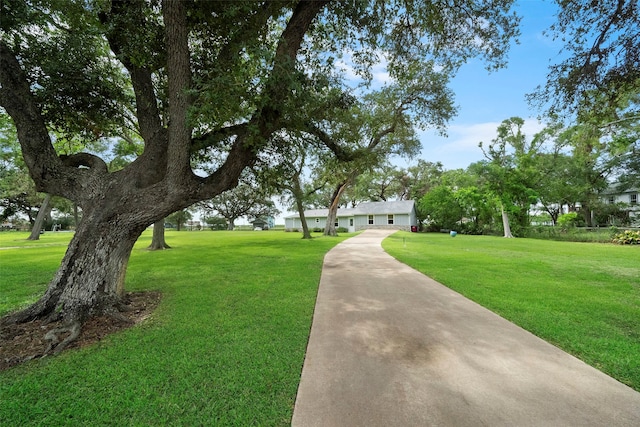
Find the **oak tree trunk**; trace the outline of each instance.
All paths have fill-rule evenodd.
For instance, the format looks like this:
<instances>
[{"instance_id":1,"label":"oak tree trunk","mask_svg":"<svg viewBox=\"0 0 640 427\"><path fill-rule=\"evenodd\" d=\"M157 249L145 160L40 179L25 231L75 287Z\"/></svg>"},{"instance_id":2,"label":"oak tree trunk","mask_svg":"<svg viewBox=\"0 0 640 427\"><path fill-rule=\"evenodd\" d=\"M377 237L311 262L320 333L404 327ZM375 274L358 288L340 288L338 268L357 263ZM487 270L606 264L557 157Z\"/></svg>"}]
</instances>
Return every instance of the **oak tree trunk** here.
<instances>
[{"instance_id":1,"label":"oak tree trunk","mask_svg":"<svg viewBox=\"0 0 640 427\"><path fill-rule=\"evenodd\" d=\"M146 249L150 250L159 250L170 249L170 246L166 243L165 236L164 217L163 219L156 221L153 226L153 232L152 241L148 248Z\"/></svg>"},{"instance_id":2,"label":"oak tree trunk","mask_svg":"<svg viewBox=\"0 0 640 427\"><path fill-rule=\"evenodd\" d=\"M55 333L68 332L79 332L79 328L89 317L105 314L118 317L124 294L124 281L129 257L133 246L145 227L145 223L118 219L116 215L106 215L96 209L91 215L86 214L71 241L60 266L43 297L30 307L9 316L5 321L12 322L25 322L43 317L48 322L60 320L64 326L47 334L46 338L52 340L54 345L60 342ZM64 341L53 350L58 351L66 345Z\"/></svg>"},{"instance_id":3,"label":"oak tree trunk","mask_svg":"<svg viewBox=\"0 0 640 427\"><path fill-rule=\"evenodd\" d=\"M337 211L340 203L340 199L346 188L348 183L344 182L339 184L334 191L329 208L325 230L323 234L326 236L337 236L337 232L335 224L337 216Z\"/></svg>"},{"instance_id":4,"label":"oak tree trunk","mask_svg":"<svg viewBox=\"0 0 640 427\"><path fill-rule=\"evenodd\" d=\"M311 239L312 237L310 233L304 212L303 197L303 193L302 189L300 185L299 175L296 175L292 180L292 187L291 187L294 197L296 205L300 218L303 234L302 239Z\"/></svg>"},{"instance_id":5,"label":"oak tree trunk","mask_svg":"<svg viewBox=\"0 0 640 427\"><path fill-rule=\"evenodd\" d=\"M98 15L114 56L107 56L111 62L116 56L127 70L136 99L135 112L140 133L145 145L143 153L122 170L110 172L105 161L90 152L59 156L53 145L42 106L32 92L33 83L23 69L29 62L21 64L19 52L0 38L0 105L13 118L25 163L38 191L65 197L82 207L82 218L58 270L44 295L32 306L3 318L2 322L24 322L38 318L63 321L63 327L51 330L44 337L52 342L51 347L55 353L77 337L85 320L95 315L108 314L118 317L124 291L124 281L129 256L138 237L148 226L170 214L200 201L212 198L237 185L242 171L256 161L260 150L266 146L271 135L279 129L284 104L290 92L289 81L280 77L291 75L304 36L327 1L300 2L295 8L277 44L272 66L273 71L265 84L263 96L271 101L258 107L244 123L213 130L198 137L204 148L219 143L219 135L230 129L234 138L223 163L207 177L196 176L191 167L191 156L194 143L189 115L192 97L188 15L191 5L175 0L164 0L161 5L164 28L164 47L159 57L167 77L167 114L161 114L153 78L154 66L138 59L137 45L123 40L132 22L145 23L133 8L145 2L110 2L110 10ZM58 336L65 332L71 333L61 343Z\"/></svg>"}]
</instances>

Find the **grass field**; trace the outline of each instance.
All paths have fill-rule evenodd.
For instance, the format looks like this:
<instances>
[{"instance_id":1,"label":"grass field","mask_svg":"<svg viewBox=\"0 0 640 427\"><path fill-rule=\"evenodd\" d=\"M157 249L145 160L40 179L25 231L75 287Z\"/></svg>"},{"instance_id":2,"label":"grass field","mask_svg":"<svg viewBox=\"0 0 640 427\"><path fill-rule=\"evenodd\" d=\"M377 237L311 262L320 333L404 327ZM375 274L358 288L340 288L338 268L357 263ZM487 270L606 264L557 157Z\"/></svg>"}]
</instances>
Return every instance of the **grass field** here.
<instances>
[{"instance_id":1,"label":"grass field","mask_svg":"<svg viewBox=\"0 0 640 427\"><path fill-rule=\"evenodd\" d=\"M146 252L151 236L145 232L133 250L127 276L127 290L161 290L164 298L155 314L142 325L112 336L92 347L66 352L57 357L40 360L0 373L0 425L126 425L147 426L170 425L289 425L308 338L323 255L342 239L319 238L303 242L299 233L265 232L169 232L166 239L174 249L158 252ZM0 233L0 249L0 263L0 315L32 301L42 292L58 265L71 235L67 233L45 233L39 242L24 242L27 234Z\"/></svg>"},{"instance_id":2,"label":"grass field","mask_svg":"<svg viewBox=\"0 0 640 427\"><path fill-rule=\"evenodd\" d=\"M289 425L309 332L323 255L343 238L302 241L299 233L269 232L170 232L166 235L172 251L147 252L151 234L144 234L133 251L127 278L127 290L162 290L164 297L158 310L144 324L112 336L92 347L65 352L58 357L40 360L0 373L0 425L230 425ZM382 244L392 255L640 391L640 247L457 235L396 233ZM46 233L39 242L25 242L26 234L0 233L0 253L0 314L32 302L42 292L62 258L70 233Z\"/></svg>"},{"instance_id":3,"label":"grass field","mask_svg":"<svg viewBox=\"0 0 640 427\"><path fill-rule=\"evenodd\" d=\"M396 233L382 243L385 250L398 259L559 347L639 391L640 387L640 247L607 244L559 242L531 239L506 239L498 237L457 235L454 239L445 234Z\"/></svg>"}]
</instances>

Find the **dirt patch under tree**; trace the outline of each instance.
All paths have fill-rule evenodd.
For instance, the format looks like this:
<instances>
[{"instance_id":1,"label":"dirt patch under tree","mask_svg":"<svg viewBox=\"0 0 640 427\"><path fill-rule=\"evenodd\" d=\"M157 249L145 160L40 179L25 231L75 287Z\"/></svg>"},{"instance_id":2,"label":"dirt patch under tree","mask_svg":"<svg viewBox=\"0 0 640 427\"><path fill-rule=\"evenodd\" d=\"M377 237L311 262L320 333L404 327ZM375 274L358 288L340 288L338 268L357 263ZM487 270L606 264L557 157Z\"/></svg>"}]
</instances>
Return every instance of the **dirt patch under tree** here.
<instances>
[{"instance_id":1,"label":"dirt patch under tree","mask_svg":"<svg viewBox=\"0 0 640 427\"><path fill-rule=\"evenodd\" d=\"M4 325L0 328L0 371L4 370L30 360L43 357L49 345L48 341L44 339L45 333L49 330L59 326L56 321L44 326L42 320L35 320L28 323ZM160 302L161 296L160 292L140 292L136 293L128 293L126 297L128 311L121 314L130 321L117 320L112 317L102 316L90 319L83 326L80 336L66 347L64 351L90 345L113 333L129 328L145 320L153 312Z\"/></svg>"}]
</instances>

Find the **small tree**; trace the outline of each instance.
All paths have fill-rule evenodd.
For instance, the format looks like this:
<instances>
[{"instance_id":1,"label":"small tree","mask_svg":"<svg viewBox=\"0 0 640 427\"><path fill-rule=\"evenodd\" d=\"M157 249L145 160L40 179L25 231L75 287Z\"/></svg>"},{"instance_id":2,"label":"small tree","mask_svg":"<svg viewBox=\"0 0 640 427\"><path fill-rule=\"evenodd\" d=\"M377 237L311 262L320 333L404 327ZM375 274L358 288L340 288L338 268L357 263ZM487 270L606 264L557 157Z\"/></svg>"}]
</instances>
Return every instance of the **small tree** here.
<instances>
[{"instance_id":1,"label":"small tree","mask_svg":"<svg viewBox=\"0 0 640 427\"><path fill-rule=\"evenodd\" d=\"M575 212L570 212L559 216L557 223L560 228L564 233L574 228L578 225L579 219L579 215Z\"/></svg>"},{"instance_id":2,"label":"small tree","mask_svg":"<svg viewBox=\"0 0 640 427\"><path fill-rule=\"evenodd\" d=\"M461 222L464 212L453 192L448 186L440 185L431 190L420 199L419 204L420 211L427 221L429 229L433 231L444 229L452 230L457 229Z\"/></svg>"},{"instance_id":3,"label":"small tree","mask_svg":"<svg viewBox=\"0 0 640 427\"><path fill-rule=\"evenodd\" d=\"M534 138L529 141L522 130L525 121L517 116L503 121L497 128L497 137L485 148L481 141L479 145L488 161L485 165L485 176L489 187L500 201L500 209L503 226L504 238L514 238L511 229L510 214L516 221L519 231L523 231L528 226L530 205L537 201L537 195L533 187L537 172L531 165L532 158L537 154L540 140Z\"/></svg>"}]
</instances>

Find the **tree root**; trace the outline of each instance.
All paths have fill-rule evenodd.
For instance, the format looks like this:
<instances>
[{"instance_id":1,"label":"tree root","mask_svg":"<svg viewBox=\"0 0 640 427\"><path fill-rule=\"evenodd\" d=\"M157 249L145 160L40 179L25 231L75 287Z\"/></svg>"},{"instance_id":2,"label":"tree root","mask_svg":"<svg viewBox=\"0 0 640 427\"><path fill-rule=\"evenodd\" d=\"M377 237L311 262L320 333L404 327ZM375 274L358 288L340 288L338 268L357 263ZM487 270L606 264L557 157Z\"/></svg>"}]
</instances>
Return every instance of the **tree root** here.
<instances>
[{"instance_id":1,"label":"tree root","mask_svg":"<svg viewBox=\"0 0 640 427\"><path fill-rule=\"evenodd\" d=\"M71 312L57 311L59 319L53 323L44 325L50 313L41 313L40 317L26 322L17 323L12 319L0 318L0 371L4 370L30 360L50 357L57 353L63 353L72 348L80 348L98 342L108 335L121 331L148 319L160 301L160 292L145 292L127 295L118 305L107 306L87 314L85 321L80 316L81 312ZM81 330L75 339L71 334L74 320L80 322ZM109 314L109 309L113 311L112 315ZM128 312L120 312L126 308ZM48 333L48 339L43 338Z\"/></svg>"},{"instance_id":2,"label":"tree root","mask_svg":"<svg viewBox=\"0 0 640 427\"><path fill-rule=\"evenodd\" d=\"M57 355L80 336L84 322L87 318L87 313L75 313L71 320L61 326L51 329L45 334L44 339L49 342L47 348L44 352L44 355L52 354ZM96 316L104 315L118 322L126 323L130 325L136 323L132 320L121 313L131 310L127 303L130 302L125 299L116 301L111 304L107 304L97 311L92 314ZM57 320L61 319L60 313L52 313L48 318L44 319L43 326ZM63 339L64 334L69 334Z\"/></svg>"},{"instance_id":3,"label":"tree root","mask_svg":"<svg viewBox=\"0 0 640 427\"><path fill-rule=\"evenodd\" d=\"M62 318L61 312L57 311L54 311L47 316L43 318L43 325L47 325L52 323L57 322Z\"/></svg>"},{"instance_id":4,"label":"tree root","mask_svg":"<svg viewBox=\"0 0 640 427\"><path fill-rule=\"evenodd\" d=\"M62 351L68 344L77 339L80 334L82 325L80 321L74 321L73 323L50 330L45 334L44 339L50 342L44 354L51 354L56 355ZM70 334L60 342L59 334L68 333Z\"/></svg>"},{"instance_id":5,"label":"tree root","mask_svg":"<svg viewBox=\"0 0 640 427\"><path fill-rule=\"evenodd\" d=\"M110 318L117 321L129 324L133 324L135 322L121 313L121 310L117 310L113 309L112 310L108 310L103 313L108 316ZM130 311L132 310L128 307L126 311Z\"/></svg>"}]
</instances>

